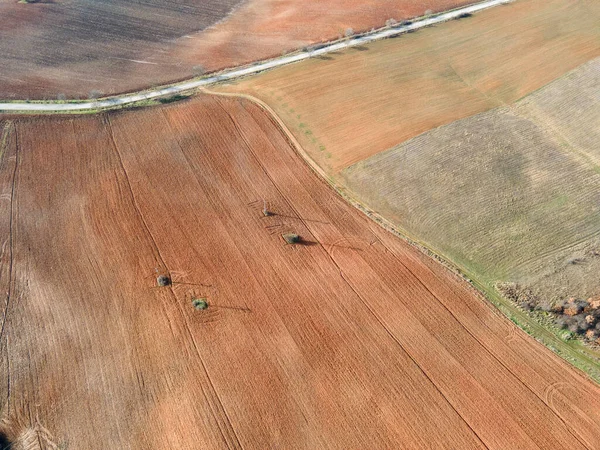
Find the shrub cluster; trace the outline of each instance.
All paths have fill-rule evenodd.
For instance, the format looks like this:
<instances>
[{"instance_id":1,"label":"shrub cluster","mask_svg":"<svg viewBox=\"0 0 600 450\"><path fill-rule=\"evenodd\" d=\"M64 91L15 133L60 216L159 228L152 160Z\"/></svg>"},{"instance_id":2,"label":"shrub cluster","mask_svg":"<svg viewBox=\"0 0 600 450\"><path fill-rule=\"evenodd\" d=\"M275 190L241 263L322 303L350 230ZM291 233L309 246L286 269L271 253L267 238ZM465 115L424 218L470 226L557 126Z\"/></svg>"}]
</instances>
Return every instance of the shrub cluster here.
<instances>
[{"instance_id":1,"label":"shrub cluster","mask_svg":"<svg viewBox=\"0 0 600 450\"><path fill-rule=\"evenodd\" d=\"M515 283L502 283L497 286L499 291L508 299L512 301L528 311L532 311L537 310L551 313L556 324L561 328L567 330L571 333L582 337L589 342L594 342L600 345L600 297L590 298L586 300L572 297L562 301L552 304L548 302L544 302L528 288L524 288Z\"/></svg>"}]
</instances>

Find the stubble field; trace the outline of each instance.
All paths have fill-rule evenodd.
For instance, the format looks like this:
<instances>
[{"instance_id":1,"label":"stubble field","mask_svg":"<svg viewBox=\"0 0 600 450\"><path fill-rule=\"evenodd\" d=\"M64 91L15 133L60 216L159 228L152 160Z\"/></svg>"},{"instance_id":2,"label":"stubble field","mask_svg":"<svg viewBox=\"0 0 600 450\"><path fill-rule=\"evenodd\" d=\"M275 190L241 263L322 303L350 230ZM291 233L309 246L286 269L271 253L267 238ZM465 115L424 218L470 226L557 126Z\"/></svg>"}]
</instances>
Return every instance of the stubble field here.
<instances>
[{"instance_id":1,"label":"stubble field","mask_svg":"<svg viewBox=\"0 0 600 450\"><path fill-rule=\"evenodd\" d=\"M547 86L510 108L503 107L438 128L348 168L342 174L349 188L368 204L402 226L411 235L431 244L443 254L491 282L501 280L528 281L550 268L549 262L560 253L562 264L567 267L572 247L581 244L593 245L600 232L600 166L593 161L595 147L582 145L568 133L586 142L587 135L597 133L600 108L597 95L592 94L600 81L600 58L578 69L572 74ZM587 298L600 293L596 279L594 288L577 283L562 283L566 295ZM550 117L568 116L570 120L550 122Z\"/></svg>"},{"instance_id":2,"label":"stubble field","mask_svg":"<svg viewBox=\"0 0 600 450\"><path fill-rule=\"evenodd\" d=\"M3 122L0 193L0 287L3 293L0 365L1 437L17 443L32 439L71 448L252 448L268 443L282 448L367 446L413 448L592 448L600 439L600 388L489 307L464 281L375 224L343 201L300 160L273 121L251 102L201 97L178 105L76 119L21 119ZM287 245L280 234L294 231L302 237L301 244ZM157 274L171 274L172 287L155 287ZM194 298L207 298L210 307L203 311L192 308ZM264 201L272 215L263 216Z\"/></svg>"},{"instance_id":3,"label":"stubble field","mask_svg":"<svg viewBox=\"0 0 600 450\"><path fill-rule=\"evenodd\" d=\"M585 299L599 297L600 237L600 165L594 140L600 121L600 59L596 59L510 107L502 107L433 130L350 167L342 172L343 181L359 200L391 220L408 234L455 263L492 293L497 282L513 282L531 290L535 304L553 306L570 298Z\"/></svg>"}]
</instances>

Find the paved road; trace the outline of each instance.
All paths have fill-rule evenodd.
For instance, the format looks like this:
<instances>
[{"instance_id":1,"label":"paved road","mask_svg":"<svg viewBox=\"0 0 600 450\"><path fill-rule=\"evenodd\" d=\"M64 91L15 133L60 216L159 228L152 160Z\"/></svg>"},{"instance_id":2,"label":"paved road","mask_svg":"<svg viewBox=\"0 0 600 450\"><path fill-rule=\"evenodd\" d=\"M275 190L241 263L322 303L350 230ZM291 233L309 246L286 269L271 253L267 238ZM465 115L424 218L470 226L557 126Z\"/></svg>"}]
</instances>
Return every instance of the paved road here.
<instances>
[{"instance_id":1,"label":"paved road","mask_svg":"<svg viewBox=\"0 0 600 450\"><path fill-rule=\"evenodd\" d=\"M106 99L72 103L44 102L29 103L25 102L16 102L0 103L0 112L71 112L91 110L101 110L135 103L141 101L174 95L223 81L231 80L313 57L365 44L457 18L464 14L473 13L495 6L508 3L513 0L488 0L483 2L420 20L407 25L400 25L363 36L356 37L348 40L325 45L319 48L287 56L280 57L248 67L230 70L211 77L179 83L168 87L113 97Z\"/></svg>"}]
</instances>

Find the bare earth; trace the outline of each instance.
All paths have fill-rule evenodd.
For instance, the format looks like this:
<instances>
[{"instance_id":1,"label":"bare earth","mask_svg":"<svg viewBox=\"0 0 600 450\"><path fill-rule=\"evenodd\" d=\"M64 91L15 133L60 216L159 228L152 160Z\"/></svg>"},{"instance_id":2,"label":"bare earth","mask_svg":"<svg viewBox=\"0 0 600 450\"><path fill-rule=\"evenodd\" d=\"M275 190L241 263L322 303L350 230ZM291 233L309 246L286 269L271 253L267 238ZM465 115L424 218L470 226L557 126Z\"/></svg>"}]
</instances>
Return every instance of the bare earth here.
<instances>
[{"instance_id":1,"label":"bare earth","mask_svg":"<svg viewBox=\"0 0 600 450\"><path fill-rule=\"evenodd\" d=\"M600 388L521 331L483 301L469 286L403 241L383 230L340 198L300 160L270 117L252 103L204 96L178 105L76 119L45 118L4 121L0 170L0 287L3 311L0 341L0 437L10 441L52 443L67 448L261 448L346 448L593 448L600 440ZM286 245L280 234L294 231L304 239L300 245ZM171 274L173 287L155 287L157 274ZM207 297L209 310L194 310L191 299ZM273 215L262 215L263 199Z\"/></svg>"}]
</instances>

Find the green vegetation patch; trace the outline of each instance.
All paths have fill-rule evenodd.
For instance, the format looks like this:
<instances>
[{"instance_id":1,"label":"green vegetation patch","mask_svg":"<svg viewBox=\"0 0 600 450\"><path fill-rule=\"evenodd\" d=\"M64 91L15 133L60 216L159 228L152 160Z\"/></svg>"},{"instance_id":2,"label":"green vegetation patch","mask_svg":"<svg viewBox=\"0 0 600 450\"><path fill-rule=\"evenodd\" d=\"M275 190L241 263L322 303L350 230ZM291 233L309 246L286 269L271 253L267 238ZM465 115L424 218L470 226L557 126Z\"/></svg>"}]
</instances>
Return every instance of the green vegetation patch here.
<instances>
[{"instance_id":1,"label":"green vegetation patch","mask_svg":"<svg viewBox=\"0 0 600 450\"><path fill-rule=\"evenodd\" d=\"M208 300L205 298L194 298L192 301L192 306L197 310L204 310L208 309L209 305Z\"/></svg>"}]
</instances>

